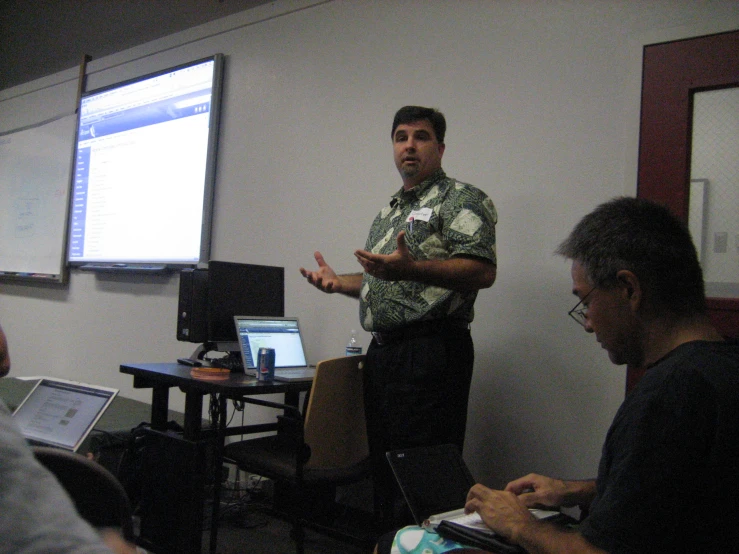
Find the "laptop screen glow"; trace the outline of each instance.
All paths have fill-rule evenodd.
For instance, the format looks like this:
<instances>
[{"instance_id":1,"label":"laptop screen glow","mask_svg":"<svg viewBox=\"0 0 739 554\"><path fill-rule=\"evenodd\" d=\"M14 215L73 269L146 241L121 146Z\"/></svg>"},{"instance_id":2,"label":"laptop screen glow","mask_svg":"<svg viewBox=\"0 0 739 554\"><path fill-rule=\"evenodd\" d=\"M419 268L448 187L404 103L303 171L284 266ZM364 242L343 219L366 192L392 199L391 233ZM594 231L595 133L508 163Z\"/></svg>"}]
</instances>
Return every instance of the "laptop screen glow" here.
<instances>
[{"instance_id":1,"label":"laptop screen glow","mask_svg":"<svg viewBox=\"0 0 739 554\"><path fill-rule=\"evenodd\" d=\"M117 390L52 379L41 379L14 413L13 417L26 439L38 444L44 444L74 451L79 447L118 392Z\"/></svg>"},{"instance_id":2,"label":"laptop screen glow","mask_svg":"<svg viewBox=\"0 0 739 554\"><path fill-rule=\"evenodd\" d=\"M297 318L257 318L241 316L234 317L241 349L245 368L250 369L256 368L259 347L273 348L275 352L275 368L300 367L305 367L307 364Z\"/></svg>"}]
</instances>

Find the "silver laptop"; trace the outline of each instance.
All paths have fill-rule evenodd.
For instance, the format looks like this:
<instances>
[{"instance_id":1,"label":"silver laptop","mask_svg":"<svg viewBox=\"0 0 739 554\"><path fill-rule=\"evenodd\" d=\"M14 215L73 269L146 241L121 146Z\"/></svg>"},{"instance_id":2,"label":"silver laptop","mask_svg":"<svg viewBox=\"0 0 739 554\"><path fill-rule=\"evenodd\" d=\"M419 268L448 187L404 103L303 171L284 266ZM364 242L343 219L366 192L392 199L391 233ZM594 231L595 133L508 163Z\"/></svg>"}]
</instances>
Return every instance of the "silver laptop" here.
<instances>
[{"instance_id":1,"label":"silver laptop","mask_svg":"<svg viewBox=\"0 0 739 554\"><path fill-rule=\"evenodd\" d=\"M308 365L301 335L298 319L294 317L235 316L234 320L244 369L247 375L256 375L256 366L258 351L261 347L273 348L275 352L275 381L311 381L315 375L315 368Z\"/></svg>"},{"instance_id":2,"label":"silver laptop","mask_svg":"<svg viewBox=\"0 0 739 554\"><path fill-rule=\"evenodd\" d=\"M58 447L75 453L118 393L118 389L52 378L42 378L28 394L12 415L14 420L29 443L33 445Z\"/></svg>"}]
</instances>

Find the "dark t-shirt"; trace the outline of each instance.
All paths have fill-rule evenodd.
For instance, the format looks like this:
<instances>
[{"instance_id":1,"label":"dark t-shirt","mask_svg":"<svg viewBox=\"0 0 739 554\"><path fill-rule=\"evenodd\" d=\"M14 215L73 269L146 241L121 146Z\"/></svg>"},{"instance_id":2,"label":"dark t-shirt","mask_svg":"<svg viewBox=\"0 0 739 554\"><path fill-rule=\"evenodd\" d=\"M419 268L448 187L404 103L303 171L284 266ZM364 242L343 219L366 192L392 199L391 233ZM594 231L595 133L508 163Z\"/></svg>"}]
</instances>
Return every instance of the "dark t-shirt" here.
<instances>
[{"instance_id":1,"label":"dark t-shirt","mask_svg":"<svg viewBox=\"0 0 739 554\"><path fill-rule=\"evenodd\" d=\"M591 543L611 553L712 553L739 552L739 341L715 342L697 341L681 345L649 369L618 410L605 441L597 479L597 493L588 517L581 526L581 532Z\"/></svg>"}]
</instances>

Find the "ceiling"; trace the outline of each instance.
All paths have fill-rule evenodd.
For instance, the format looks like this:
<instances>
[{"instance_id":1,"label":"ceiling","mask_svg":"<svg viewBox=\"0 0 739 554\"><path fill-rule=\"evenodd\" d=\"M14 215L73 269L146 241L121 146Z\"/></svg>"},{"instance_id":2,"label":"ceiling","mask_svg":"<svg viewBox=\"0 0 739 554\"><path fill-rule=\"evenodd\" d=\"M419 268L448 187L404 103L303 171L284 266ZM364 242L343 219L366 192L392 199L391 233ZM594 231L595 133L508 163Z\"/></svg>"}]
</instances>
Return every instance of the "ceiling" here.
<instances>
[{"instance_id":1,"label":"ceiling","mask_svg":"<svg viewBox=\"0 0 739 554\"><path fill-rule=\"evenodd\" d=\"M270 2L270 0L0 0L0 90L14 86L79 65L85 53L96 59L195 26Z\"/></svg>"}]
</instances>

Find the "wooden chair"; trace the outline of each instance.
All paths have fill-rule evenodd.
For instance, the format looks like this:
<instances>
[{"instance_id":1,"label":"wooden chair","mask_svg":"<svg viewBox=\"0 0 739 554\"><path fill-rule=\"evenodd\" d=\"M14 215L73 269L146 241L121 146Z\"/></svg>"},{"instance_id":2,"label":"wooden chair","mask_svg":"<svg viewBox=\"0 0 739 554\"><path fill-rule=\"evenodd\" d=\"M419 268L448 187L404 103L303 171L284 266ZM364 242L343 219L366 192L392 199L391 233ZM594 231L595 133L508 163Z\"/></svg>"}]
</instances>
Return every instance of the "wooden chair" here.
<instances>
[{"instance_id":1,"label":"wooden chair","mask_svg":"<svg viewBox=\"0 0 739 554\"><path fill-rule=\"evenodd\" d=\"M370 466L363 397L363 377L364 355L325 360L318 364L304 416L294 407L248 397L243 398L243 402L272 407L285 412L278 416L278 433L273 435L230 443L224 447L224 459L232 462L241 470L273 479L276 487L284 484L296 495L286 516L293 524L291 535L295 541L297 554L304 552L304 526L309 524L317 530L336 535L330 528L313 524L309 520L310 505L306 494L312 487L342 485L360 481L370 474Z\"/></svg>"},{"instance_id":2,"label":"wooden chair","mask_svg":"<svg viewBox=\"0 0 739 554\"><path fill-rule=\"evenodd\" d=\"M51 472L65 489L73 501L81 517L96 528L117 528L126 540L133 542L135 538L133 529L132 510L128 496L122 485L114 475L100 464L81 455L56 448L39 446L32 449L38 461Z\"/></svg>"}]
</instances>

